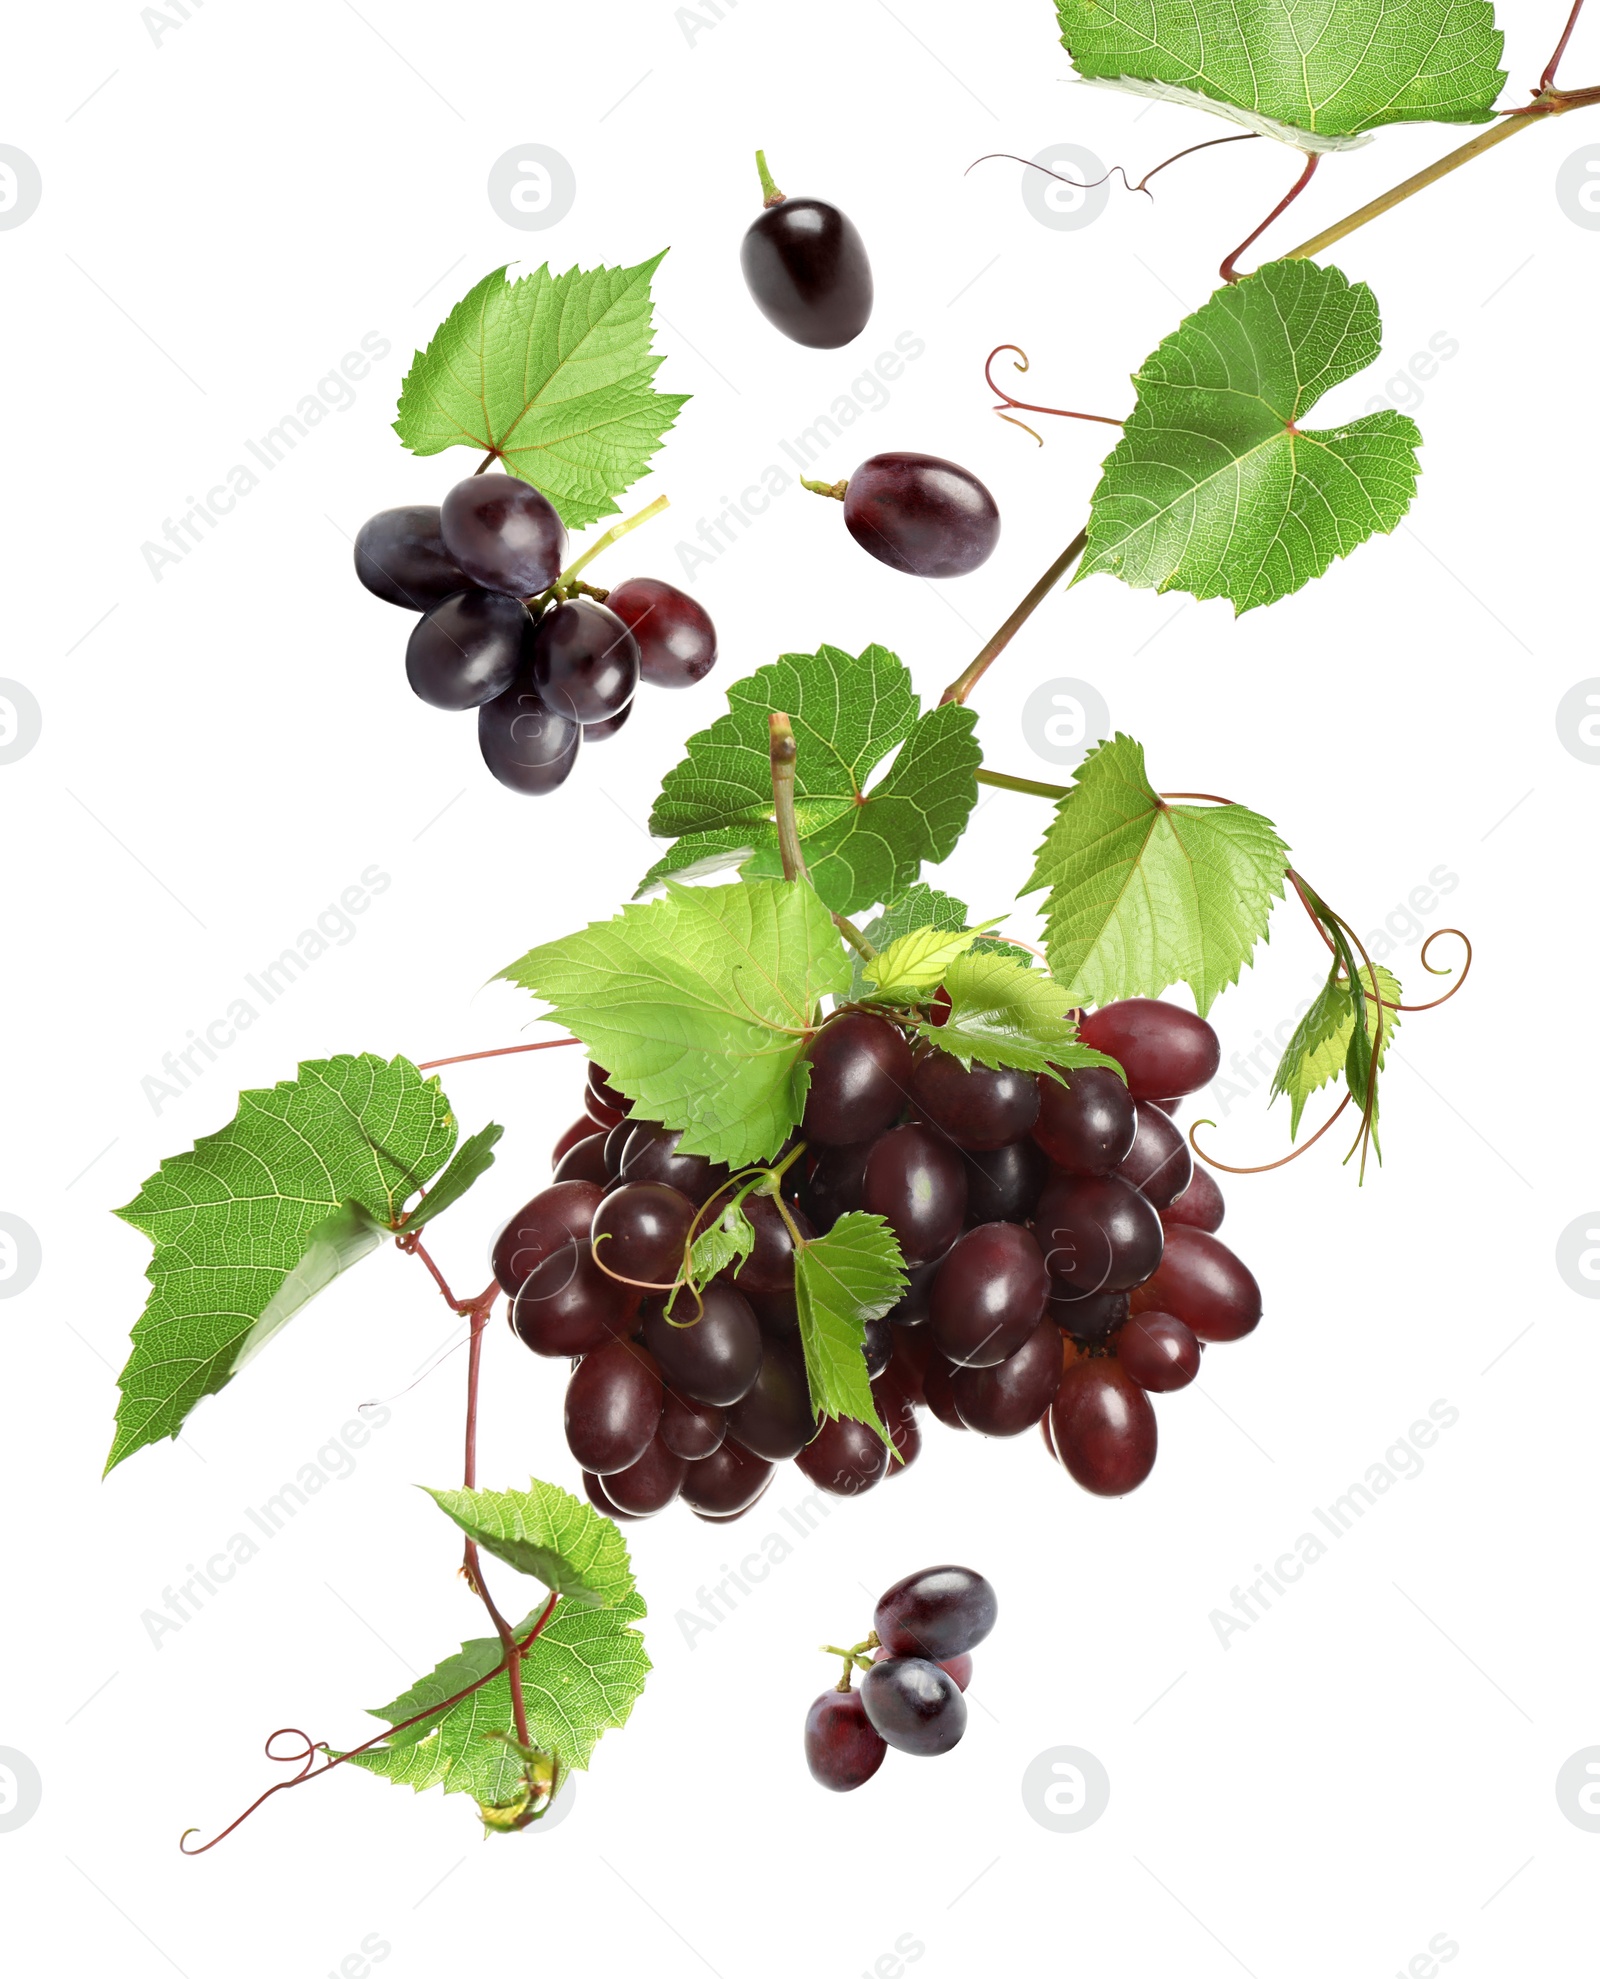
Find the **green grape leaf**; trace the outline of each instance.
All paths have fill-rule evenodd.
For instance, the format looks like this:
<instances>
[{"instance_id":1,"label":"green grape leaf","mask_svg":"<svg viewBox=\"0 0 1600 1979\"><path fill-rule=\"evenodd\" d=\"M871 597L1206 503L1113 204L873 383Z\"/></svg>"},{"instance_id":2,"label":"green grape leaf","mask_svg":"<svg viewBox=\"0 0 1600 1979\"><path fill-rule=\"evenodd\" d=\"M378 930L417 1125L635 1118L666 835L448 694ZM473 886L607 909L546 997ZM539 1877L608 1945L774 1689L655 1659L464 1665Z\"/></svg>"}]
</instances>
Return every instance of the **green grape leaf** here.
<instances>
[{"instance_id":1,"label":"green grape leaf","mask_svg":"<svg viewBox=\"0 0 1600 1979\"><path fill-rule=\"evenodd\" d=\"M651 383L663 359L652 353L652 277L663 255L629 268L597 268L552 275L548 266L508 283L504 266L491 272L456 305L424 351L417 352L402 388L395 429L410 451L427 456L457 445L495 453L505 470L539 487L572 530L618 512L615 498L642 475L687 398L658 392Z\"/></svg>"},{"instance_id":2,"label":"green grape leaf","mask_svg":"<svg viewBox=\"0 0 1600 1979\"><path fill-rule=\"evenodd\" d=\"M783 871L773 815L769 714L789 713L797 746L795 795L800 841L813 884L826 906L843 914L897 897L916 881L923 861L940 862L954 849L976 799L981 754L973 737L976 716L953 703L922 713L908 670L895 655L873 644L857 658L826 644L813 655L786 655L728 688L728 713L689 740L687 757L665 777L650 819L653 835L679 841L644 877L641 892L670 877L736 863L747 878L774 877ZM895 749L899 756L876 785L868 779Z\"/></svg>"},{"instance_id":3,"label":"green grape leaf","mask_svg":"<svg viewBox=\"0 0 1600 1979\"><path fill-rule=\"evenodd\" d=\"M1188 983L1203 1017L1219 993L1236 979L1265 933L1274 903L1282 896L1289 851L1268 820L1243 806L1164 803L1147 779L1142 745L1120 732L1086 756L1046 835L1024 894L1046 887L1046 945L1050 968L1069 1006L1102 1003L1128 996L1159 996L1176 982Z\"/></svg>"},{"instance_id":4,"label":"green grape leaf","mask_svg":"<svg viewBox=\"0 0 1600 1979\"><path fill-rule=\"evenodd\" d=\"M472 1541L513 1568L539 1580L573 1607L624 1608L629 1614L642 1613L625 1543L617 1525L562 1488L533 1479L527 1491L423 1488Z\"/></svg>"},{"instance_id":5,"label":"green grape leaf","mask_svg":"<svg viewBox=\"0 0 1600 1979\"><path fill-rule=\"evenodd\" d=\"M712 1223L702 1230L691 1245L689 1281L694 1288L702 1287L721 1271L748 1258L754 1249L755 1231L744 1211L736 1202L729 1202ZM669 1299L669 1312L676 1301Z\"/></svg>"},{"instance_id":6,"label":"green grape leaf","mask_svg":"<svg viewBox=\"0 0 1600 1979\"><path fill-rule=\"evenodd\" d=\"M1504 45L1489 0L1258 0L1056 0L1063 41L1082 79L1195 106L1308 151L1347 149L1377 126L1410 121L1484 122L1507 78L1498 66Z\"/></svg>"},{"instance_id":7,"label":"green grape leaf","mask_svg":"<svg viewBox=\"0 0 1600 1979\"><path fill-rule=\"evenodd\" d=\"M992 953L966 954L957 958L942 981L952 1005L942 1025L923 1020L915 1027L924 1039L955 1057L969 1070L973 1062L992 1068L1006 1067L1041 1073L1067 1067L1104 1066L1122 1073L1115 1061L1078 1042L1076 1025L1066 1017L1070 1000L1051 978L1010 957Z\"/></svg>"},{"instance_id":8,"label":"green grape leaf","mask_svg":"<svg viewBox=\"0 0 1600 1979\"><path fill-rule=\"evenodd\" d=\"M443 1174L405 1221L407 1234L419 1231L461 1198L494 1163L493 1149L503 1137L504 1128L491 1123L458 1147Z\"/></svg>"},{"instance_id":9,"label":"green grape leaf","mask_svg":"<svg viewBox=\"0 0 1600 1979\"><path fill-rule=\"evenodd\" d=\"M800 1331L813 1410L818 1417L849 1417L868 1425L889 1442L875 1405L863 1352L866 1322L887 1313L901 1298L908 1281L901 1251L890 1225L880 1217L855 1210L840 1217L826 1234L803 1242L796 1253L795 1279Z\"/></svg>"},{"instance_id":10,"label":"green grape leaf","mask_svg":"<svg viewBox=\"0 0 1600 1979\"><path fill-rule=\"evenodd\" d=\"M436 1077L426 1078L408 1061L364 1054L303 1063L295 1080L240 1095L235 1119L184 1154L166 1159L119 1214L151 1240L150 1294L132 1335L107 1471L142 1446L174 1436L198 1401L222 1388L308 1300L403 1223L403 1205L443 1167L456 1143L457 1123Z\"/></svg>"},{"instance_id":11,"label":"green grape leaf","mask_svg":"<svg viewBox=\"0 0 1600 1979\"><path fill-rule=\"evenodd\" d=\"M842 995L851 979L839 936L815 891L803 882L764 881L716 888L670 886L664 899L626 906L618 916L531 951L501 974L551 1004L550 1018L578 1036L644 1118L681 1131L680 1150L738 1167L773 1157L801 1116L810 1072L804 1055L823 995Z\"/></svg>"},{"instance_id":12,"label":"green grape leaf","mask_svg":"<svg viewBox=\"0 0 1600 1979\"><path fill-rule=\"evenodd\" d=\"M957 930L923 927L907 932L882 949L873 961L864 964L865 979L873 985L872 993L878 1000L907 1003L919 1002L944 982L947 971L957 958L967 953L982 934L998 925L1002 915L976 929Z\"/></svg>"},{"instance_id":13,"label":"green grape leaf","mask_svg":"<svg viewBox=\"0 0 1600 1979\"><path fill-rule=\"evenodd\" d=\"M1339 270L1293 260L1275 262L1220 290L1161 344L1133 377L1138 398L1092 498L1088 543L1074 582L1105 571L1136 587L1186 591L1198 599L1228 598L1238 614L1289 596L1374 535L1394 531L1416 495L1421 434L1410 418L1388 408L1333 429L1306 431L1298 423L1329 389L1363 371L1380 354L1381 328L1377 302L1365 284L1351 284Z\"/></svg>"},{"instance_id":14,"label":"green grape leaf","mask_svg":"<svg viewBox=\"0 0 1600 1979\"><path fill-rule=\"evenodd\" d=\"M1272 1083L1271 1100L1286 1094L1291 1104L1291 1139L1295 1140L1306 1103L1314 1093L1346 1071L1351 1042L1356 1030L1355 1013L1349 981L1336 966L1311 1008L1302 1019L1283 1054ZM1377 993L1388 1007L1402 1002L1400 983L1381 964L1377 970ZM1383 1034L1378 1055L1379 1071L1400 1022L1398 1010L1386 1007L1383 1011ZM1364 998L1372 994L1373 978L1364 966L1358 971Z\"/></svg>"}]
</instances>

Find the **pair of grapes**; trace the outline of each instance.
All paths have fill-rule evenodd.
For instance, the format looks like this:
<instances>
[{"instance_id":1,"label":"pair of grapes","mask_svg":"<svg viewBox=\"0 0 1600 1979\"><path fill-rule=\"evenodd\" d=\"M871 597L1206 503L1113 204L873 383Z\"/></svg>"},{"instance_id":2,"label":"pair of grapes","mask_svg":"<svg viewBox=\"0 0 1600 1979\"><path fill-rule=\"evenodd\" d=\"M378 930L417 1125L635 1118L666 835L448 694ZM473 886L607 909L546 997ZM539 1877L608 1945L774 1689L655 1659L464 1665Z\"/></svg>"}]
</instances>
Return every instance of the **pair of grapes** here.
<instances>
[{"instance_id":1,"label":"pair of grapes","mask_svg":"<svg viewBox=\"0 0 1600 1979\"><path fill-rule=\"evenodd\" d=\"M556 598L566 547L565 529L553 505L533 485L506 474L481 473L456 484L440 506L416 505L382 511L364 523L355 543L355 567L362 584L380 598L421 614L407 646L407 676L414 691L434 708L478 711L479 743L486 764L498 781L523 794L544 794L566 781L582 745L613 736L629 718L639 682L671 688L690 686L707 674L717 658L712 620L695 600L660 579L633 579L607 592Z\"/></svg>"},{"instance_id":2,"label":"pair of grapes","mask_svg":"<svg viewBox=\"0 0 1600 1979\"><path fill-rule=\"evenodd\" d=\"M943 1565L906 1576L887 1591L876 1605L873 1630L861 1645L835 1652L845 1659L840 1683L813 1701L805 1720L804 1751L813 1778L830 1790L854 1790L877 1772L890 1747L917 1756L933 1756L951 1750L964 1734L968 1717L964 1697L972 1672L971 1650L991 1633L998 1613L995 1591L983 1576L966 1567ZM851 1686L857 1668L865 1672L859 1691Z\"/></svg>"}]
</instances>

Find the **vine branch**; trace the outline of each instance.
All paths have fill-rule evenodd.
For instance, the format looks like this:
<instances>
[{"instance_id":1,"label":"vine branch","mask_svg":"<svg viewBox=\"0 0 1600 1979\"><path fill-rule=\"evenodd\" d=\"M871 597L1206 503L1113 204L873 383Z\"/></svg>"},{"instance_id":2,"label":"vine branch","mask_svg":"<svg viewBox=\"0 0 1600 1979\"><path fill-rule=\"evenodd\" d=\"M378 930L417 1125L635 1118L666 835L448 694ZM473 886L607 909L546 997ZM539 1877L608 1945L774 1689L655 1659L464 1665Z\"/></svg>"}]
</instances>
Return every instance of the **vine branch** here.
<instances>
[{"instance_id":1,"label":"vine branch","mask_svg":"<svg viewBox=\"0 0 1600 1979\"><path fill-rule=\"evenodd\" d=\"M1057 558L963 672L947 686L940 698L940 704L964 704L987 670L1006 648L1017 632L1082 555L1087 544L1088 529L1086 524Z\"/></svg>"},{"instance_id":2,"label":"vine branch","mask_svg":"<svg viewBox=\"0 0 1600 1979\"><path fill-rule=\"evenodd\" d=\"M769 748L777 835L785 880L811 883L800 839L795 808L795 782L798 751L789 714L775 711L769 713ZM871 960L878 951L844 914L832 910L832 920L849 945L865 960Z\"/></svg>"},{"instance_id":3,"label":"vine branch","mask_svg":"<svg viewBox=\"0 0 1600 1979\"><path fill-rule=\"evenodd\" d=\"M1222 281L1232 284L1239 279L1237 264L1240 258L1307 189L1320 163L1321 153L1305 153L1305 166L1292 188L1250 235L1223 260L1219 271Z\"/></svg>"}]
</instances>

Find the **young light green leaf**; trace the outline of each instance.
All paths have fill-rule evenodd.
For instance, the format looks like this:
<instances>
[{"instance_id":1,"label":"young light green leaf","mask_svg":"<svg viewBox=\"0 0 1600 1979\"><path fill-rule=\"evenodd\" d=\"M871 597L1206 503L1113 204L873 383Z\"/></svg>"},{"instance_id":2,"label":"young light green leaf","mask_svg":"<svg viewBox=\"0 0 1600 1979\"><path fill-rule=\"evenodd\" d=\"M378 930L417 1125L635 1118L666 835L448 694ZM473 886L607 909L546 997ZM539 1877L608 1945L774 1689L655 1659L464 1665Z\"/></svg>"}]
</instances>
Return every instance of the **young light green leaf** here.
<instances>
[{"instance_id":1,"label":"young light green leaf","mask_svg":"<svg viewBox=\"0 0 1600 1979\"><path fill-rule=\"evenodd\" d=\"M295 1080L240 1095L235 1120L182 1155L168 1158L119 1215L149 1238L155 1249L146 1273L152 1290L133 1332L107 1471L143 1445L176 1435L195 1404L222 1387L302 1305L401 1224L405 1202L433 1179L456 1145L457 1125L436 1077L426 1078L408 1061L364 1054L303 1063Z\"/></svg>"},{"instance_id":2,"label":"young light green leaf","mask_svg":"<svg viewBox=\"0 0 1600 1979\"><path fill-rule=\"evenodd\" d=\"M697 1287L702 1287L722 1270L749 1257L754 1249L755 1231L743 1209L735 1202L730 1201L715 1219L695 1238L690 1255L690 1282ZM674 1310L676 1301L669 1299L669 1310Z\"/></svg>"},{"instance_id":3,"label":"young light green leaf","mask_svg":"<svg viewBox=\"0 0 1600 1979\"><path fill-rule=\"evenodd\" d=\"M1274 903L1282 896L1289 851L1268 820L1242 806L1163 803L1147 778L1142 745L1120 733L1091 752L1078 771L1073 789L1060 801L1024 893L1048 887L1046 942L1051 971L1069 1005L1101 1003L1128 996L1159 996L1176 982L1188 983L1204 1016L1219 993L1236 979L1265 933Z\"/></svg>"},{"instance_id":4,"label":"young light green leaf","mask_svg":"<svg viewBox=\"0 0 1600 1979\"><path fill-rule=\"evenodd\" d=\"M1408 121L1485 122L1506 79L1498 67L1503 45L1489 0L1322 0L1056 0L1063 41L1083 79L1202 108L1307 151L1345 149L1377 126Z\"/></svg>"},{"instance_id":5,"label":"young light green leaf","mask_svg":"<svg viewBox=\"0 0 1600 1979\"><path fill-rule=\"evenodd\" d=\"M1093 496L1087 547L1074 581L1105 571L1137 588L1180 589L1201 600L1226 596L1239 614L1290 595L1377 533L1393 532L1416 494L1420 433L1410 418L1388 408L1333 429L1306 431L1299 423L1328 390L1364 369L1380 355L1380 312L1370 289L1307 260L1278 261L1219 291L1165 340L1134 376L1138 398Z\"/></svg>"},{"instance_id":6,"label":"young light green leaf","mask_svg":"<svg viewBox=\"0 0 1600 1979\"><path fill-rule=\"evenodd\" d=\"M967 931L923 927L907 932L881 950L873 961L863 963L864 974L874 996L883 1001L916 1002L941 985L952 962L967 952L983 933L998 925L1002 916Z\"/></svg>"},{"instance_id":7,"label":"young light green leaf","mask_svg":"<svg viewBox=\"0 0 1600 1979\"><path fill-rule=\"evenodd\" d=\"M1291 1105L1291 1138L1295 1140L1306 1103L1311 1095L1345 1071L1356 1018L1349 984L1337 966L1294 1033L1273 1077L1271 1099L1287 1094ZM1378 1057L1379 1070L1400 1022L1396 1006L1403 1000L1398 979L1380 965L1377 971L1377 993L1383 1000L1383 1036ZM1370 998L1373 988L1372 976L1364 966L1359 971L1363 994Z\"/></svg>"},{"instance_id":8,"label":"young light green leaf","mask_svg":"<svg viewBox=\"0 0 1600 1979\"><path fill-rule=\"evenodd\" d=\"M901 1251L890 1225L880 1216L854 1211L841 1216L827 1233L803 1243L796 1252L795 1280L801 1337L813 1410L818 1417L848 1417L862 1422L890 1441L877 1412L863 1354L866 1322L887 1313L899 1300L908 1282Z\"/></svg>"},{"instance_id":9,"label":"young light green leaf","mask_svg":"<svg viewBox=\"0 0 1600 1979\"><path fill-rule=\"evenodd\" d=\"M447 1168L417 1207L405 1220L406 1233L419 1231L459 1200L494 1163L493 1150L503 1136L504 1128L491 1123L458 1147Z\"/></svg>"},{"instance_id":10,"label":"young light green leaf","mask_svg":"<svg viewBox=\"0 0 1600 1979\"><path fill-rule=\"evenodd\" d=\"M631 1614L641 1611L625 1542L617 1525L562 1488L533 1479L527 1491L423 1488L472 1541L518 1571L533 1576L574 1607L625 1608Z\"/></svg>"},{"instance_id":11,"label":"young light green leaf","mask_svg":"<svg viewBox=\"0 0 1600 1979\"><path fill-rule=\"evenodd\" d=\"M970 1068L973 1062L992 1068L1006 1067L1041 1073L1059 1067L1104 1066L1122 1073L1115 1061L1078 1042L1076 1025L1066 1017L1069 1000L1052 978L1011 957L992 953L970 953L959 956L942 981L952 1004L943 1025L922 1021L916 1027L920 1035Z\"/></svg>"},{"instance_id":12,"label":"young light green leaf","mask_svg":"<svg viewBox=\"0 0 1600 1979\"><path fill-rule=\"evenodd\" d=\"M916 880L923 861L941 861L954 848L977 796L974 774L982 758L972 734L976 716L952 703L921 714L908 671L892 652L874 644L856 658L828 645L811 655L786 655L728 688L728 713L689 740L687 757L665 778L649 822L653 835L678 841L641 882L641 892L670 877L736 863L748 879L780 875L782 868L773 815L769 714L789 713L797 745L796 814L802 848L817 893L828 907L844 914L897 896ZM873 770L896 748L900 752L886 776L870 785Z\"/></svg>"},{"instance_id":13,"label":"young light green leaf","mask_svg":"<svg viewBox=\"0 0 1600 1979\"><path fill-rule=\"evenodd\" d=\"M669 887L665 899L625 907L617 917L531 951L501 974L552 1005L550 1017L580 1038L643 1117L681 1131L680 1149L737 1167L773 1156L801 1117L810 1072L803 1055L823 996L843 994L850 971L830 916L810 885L765 881L717 888Z\"/></svg>"},{"instance_id":14,"label":"young light green leaf","mask_svg":"<svg viewBox=\"0 0 1600 1979\"><path fill-rule=\"evenodd\" d=\"M431 455L457 445L495 452L506 470L538 486L573 530L617 511L616 497L641 476L687 399L655 391L652 381L663 359L652 353L652 277L663 256L629 268L597 268L552 275L548 266L508 283L504 266L490 273L453 309L424 352L418 351L402 388L395 430L414 454Z\"/></svg>"}]
</instances>

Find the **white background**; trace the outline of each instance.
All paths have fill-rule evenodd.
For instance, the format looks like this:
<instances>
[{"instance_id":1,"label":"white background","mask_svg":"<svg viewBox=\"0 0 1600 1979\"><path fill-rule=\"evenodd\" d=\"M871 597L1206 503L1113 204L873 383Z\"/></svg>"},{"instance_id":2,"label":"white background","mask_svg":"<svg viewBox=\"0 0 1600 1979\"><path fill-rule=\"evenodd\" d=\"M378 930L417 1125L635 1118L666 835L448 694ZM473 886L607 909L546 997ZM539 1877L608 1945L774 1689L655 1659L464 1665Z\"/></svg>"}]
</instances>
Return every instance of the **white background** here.
<instances>
[{"instance_id":1,"label":"white background","mask_svg":"<svg viewBox=\"0 0 1600 1979\"><path fill-rule=\"evenodd\" d=\"M1121 413L1131 369L1212 288L1217 261L1289 185L1297 161L1265 142L1205 154L1073 232L1030 216L1016 165L971 160L1071 139L1138 172L1219 125L1071 85L1046 0L703 6L698 30L661 4L251 7L213 0L156 40L130 1L27 11L8 25L0 133L40 165L43 204L0 244L5 306L7 674L38 695L44 739L0 776L9 941L1 1206L41 1236L38 1282L0 1309L5 1395L0 1741L39 1767L41 1811L0 1840L7 1950L19 1971L315 1979L380 1940L394 1974L585 1963L665 1974L894 1974L897 1939L929 1975L991 1966L1304 1979L1402 1972L1441 1933L1463 1975L1576 1969L1591 1939L1599 1840L1562 1817L1556 1770L1600 1737L1594 1658L1592 1427L1597 1315L1556 1274L1556 1239L1594 1204L1592 842L1600 773L1560 746L1556 704L1592 671L1595 233L1560 210L1557 168L1600 131L1577 120L1527 134L1338 251L1383 302L1385 362L1318 410L1320 424L1355 415L1441 333L1460 351L1420 388L1425 474L1413 518L1291 601L1247 617L1098 580L1049 601L977 696L990 763L1047 778L1018 724L1028 690L1058 675L1092 680L1166 788L1219 790L1270 814L1313 883L1365 932L1443 865L1480 959L1461 999L1404 1027L1387 1093L1387 1167L1359 1192L1333 1138L1291 1171L1232 1185L1225 1233L1263 1281L1267 1320L1160 1408L1158 1469L1126 1503L1086 1497L1026 1438L984 1446L934 1426L912 1473L832 1515L729 1619L688 1646L675 1617L805 1494L792 1471L733 1529L671 1513L630 1529L656 1670L627 1730L605 1737L562 1825L485 1844L468 1803L344 1774L274 1801L214 1854L183 1860L180 1830L215 1831L273 1777L260 1743L279 1724L350 1743L378 1704L483 1624L455 1573L458 1540L411 1485L456 1476L462 1356L393 1402L391 1423L202 1613L154 1647L140 1618L371 1399L396 1397L452 1330L421 1270L386 1252L325 1296L185 1432L98 1481L148 1247L110 1214L152 1169L306 1057L354 1048L426 1058L518 1040L530 1006L489 976L527 946L614 910L652 857L643 826L658 781L737 676L785 650L888 643L932 699L1080 524L1106 434L1044 420L1044 449L990 413L982 361L1003 340L1032 354L1028 397ZM666 491L673 508L592 575L679 574L675 549L906 330L928 351L824 461L830 475L887 446L951 454L983 474L1006 518L999 552L968 580L924 587L863 557L831 509L794 490L697 581L723 635L720 670L690 695L658 696L552 800L514 798L477 761L472 721L424 708L402 678L406 620L354 584L347 539L374 508L440 497L470 458L411 459L388 427L410 352L489 267L634 261L670 242L657 286L663 387L695 395L629 508ZM864 1633L881 1586L945 1557L985 1570L1002 1597L964 1744L936 1767L897 1757L851 1798L816 1789L799 1754L804 1707L831 1677L814 1644ZM759 142L787 190L836 197L864 231L879 283L874 320L849 350L806 352L764 325L738 279ZM437 1237L445 1269L475 1288L491 1229L544 1178L547 1146L576 1110L577 1063L555 1052L448 1073L463 1124L506 1123L500 1165ZM372 330L393 347L359 391L159 584L140 550ZM338 946L158 1117L140 1084L372 863L393 883ZM1273 1611L1223 1647L1210 1617L1441 1399L1460 1420ZM562 1377L495 1326L485 1376L484 1481L577 1480L559 1434ZM1006 909L1048 814L1036 800L990 792L941 880L986 916ZM1291 1014L1323 964L1310 924L1285 907L1257 967L1214 1013L1229 1054ZM1285 248L1459 140L1422 127L1331 162L1275 241ZM1110 1772L1110 1810L1083 1834L1050 1833L1022 1805L1024 1767L1062 1744L1090 1749ZM509 228L484 193L492 162L534 140L573 162L577 203L547 234ZM1287 1123L1256 1099L1215 1111L1225 1160L1281 1153ZM1564 7L1517 7L1508 103L1540 70ZM1415 1001L1427 995L1410 933L1391 958ZM1566 72L1585 82L1600 53L1590 29Z\"/></svg>"}]
</instances>

